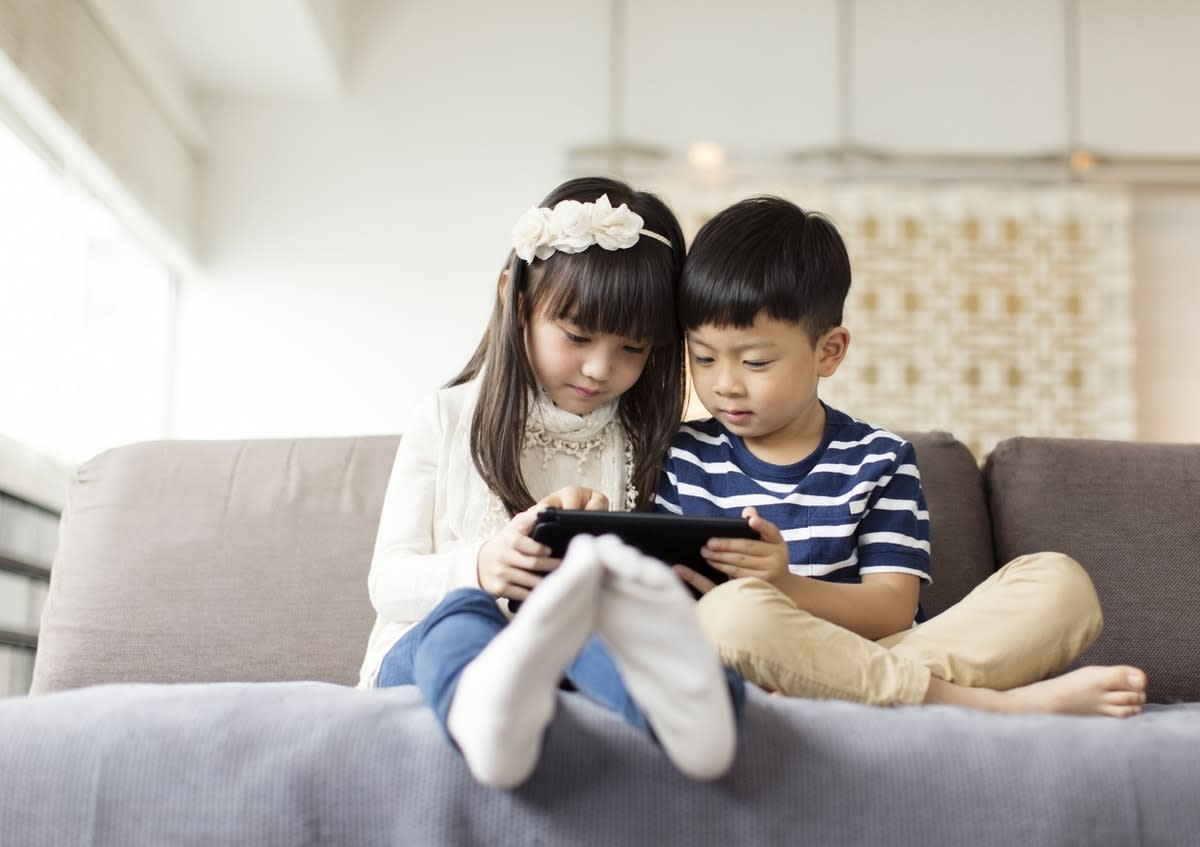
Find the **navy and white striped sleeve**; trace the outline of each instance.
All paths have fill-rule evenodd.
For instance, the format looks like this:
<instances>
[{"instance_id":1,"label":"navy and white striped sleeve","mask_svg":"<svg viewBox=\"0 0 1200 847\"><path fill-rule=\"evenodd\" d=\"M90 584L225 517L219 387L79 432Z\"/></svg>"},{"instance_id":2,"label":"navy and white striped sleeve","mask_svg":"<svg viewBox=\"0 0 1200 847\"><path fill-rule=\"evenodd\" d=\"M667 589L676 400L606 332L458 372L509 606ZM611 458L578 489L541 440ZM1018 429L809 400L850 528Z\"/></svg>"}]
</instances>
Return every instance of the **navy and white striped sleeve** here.
<instances>
[{"instance_id":1,"label":"navy and white striped sleeve","mask_svg":"<svg viewBox=\"0 0 1200 847\"><path fill-rule=\"evenodd\" d=\"M915 449L909 442L899 442L893 465L881 479L867 504L867 511L860 523L858 541L859 574L894 572L911 573L925 582L931 582L929 517L917 466Z\"/></svg>"},{"instance_id":2,"label":"navy and white striped sleeve","mask_svg":"<svg viewBox=\"0 0 1200 847\"><path fill-rule=\"evenodd\" d=\"M654 507L656 512L667 512L675 514L682 514L678 486L678 481L672 451L664 458L659 487L655 499Z\"/></svg>"}]
</instances>

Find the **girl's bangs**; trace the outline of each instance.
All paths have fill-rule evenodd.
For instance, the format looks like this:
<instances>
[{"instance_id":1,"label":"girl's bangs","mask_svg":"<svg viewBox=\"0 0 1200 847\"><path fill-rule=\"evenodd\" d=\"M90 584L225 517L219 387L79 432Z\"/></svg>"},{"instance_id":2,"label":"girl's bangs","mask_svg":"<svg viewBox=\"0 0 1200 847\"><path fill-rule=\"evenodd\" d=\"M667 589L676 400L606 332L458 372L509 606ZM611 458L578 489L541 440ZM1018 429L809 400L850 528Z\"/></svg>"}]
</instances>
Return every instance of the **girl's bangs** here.
<instances>
[{"instance_id":1,"label":"girl's bangs","mask_svg":"<svg viewBox=\"0 0 1200 847\"><path fill-rule=\"evenodd\" d=\"M668 263L657 267L634 255L634 249L605 254L594 250L560 257L564 260L541 268L542 273L532 292L536 311L556 319L568 320L585 330L647 341L655 345L672 343L678 335L675 310L674 283Z\"/></svg>"}]
</instances>

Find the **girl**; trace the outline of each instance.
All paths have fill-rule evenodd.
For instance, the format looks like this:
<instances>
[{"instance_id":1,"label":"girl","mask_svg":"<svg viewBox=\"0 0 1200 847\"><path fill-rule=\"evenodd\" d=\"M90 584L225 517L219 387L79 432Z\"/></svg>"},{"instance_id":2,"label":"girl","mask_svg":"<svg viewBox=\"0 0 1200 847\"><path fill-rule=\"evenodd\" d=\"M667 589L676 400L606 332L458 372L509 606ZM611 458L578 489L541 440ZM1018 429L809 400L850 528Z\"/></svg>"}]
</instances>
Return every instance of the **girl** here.
<instances>
[{"instance_id":1,"label":"girl","mask_svg":"<svg viewBox=\"0 0 1200 847\"><path fill-rule=\"evenodd\" d=\"M400 444L385 499L368 585L377 616L360 675L363 687L416 684L479 781L500 787L518 786L533 772L564 674L577 689L654 734L672 761L693 778L716 778L729 767L735 748L733 701L741 702L740 680L727 676L697 627L692 599L670 570L610 538L576 540L561 563L529 535L537 511L542 507L646 509L652 505L663 457L680 420L684 389L681 334L675 318L675 293L686 247L676 218L658 198L605 178L566 181L514 227L514 252L499 279L496 304L486 333L464 370L419 410ZM501 609L509 600L523 602L519 616Z\"/></svg>"}]
</instances>

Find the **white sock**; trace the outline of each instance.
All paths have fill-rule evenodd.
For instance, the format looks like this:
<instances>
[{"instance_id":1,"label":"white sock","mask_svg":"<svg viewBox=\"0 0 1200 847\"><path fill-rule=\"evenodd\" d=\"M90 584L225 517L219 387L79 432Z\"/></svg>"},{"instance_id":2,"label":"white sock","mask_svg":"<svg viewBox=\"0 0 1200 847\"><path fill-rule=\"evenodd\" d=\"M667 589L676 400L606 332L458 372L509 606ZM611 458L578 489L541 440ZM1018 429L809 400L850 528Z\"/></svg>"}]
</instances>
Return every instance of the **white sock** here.
<instances>
[{"instance_id":1,"label":"white sock","mask_svg":"<svg viewBox=\"0 0 1200 847\"><path fill-rule=\"evenodd\" d=\"M595 628L603 570L595 551L595 540L589 537L574 540L558 569L547 576L530 595L510 624L462 671L447 717L447 730L458 745L472 773L480 782L499 788L513 788L530 776L540 756L543 732L554 715L558 686L566 666L573 660Z\"/></svg>"},{"instance_id":2,"label":"white sock","mask_svg":"<svg viewBox=\"0 0 1200 847\"><path fill-rule=\"evenodd\" d=\"M598 629L613 654L633 700L641 707L665 752L682 773L699 780L717 779L731 767L736 750L736 725L727 681L716 651L706 639L697 622L692 597L668 566L625 545L614 536L604 536L596 541L597 552L605 566Z\"/></svg>"}]
</instances>

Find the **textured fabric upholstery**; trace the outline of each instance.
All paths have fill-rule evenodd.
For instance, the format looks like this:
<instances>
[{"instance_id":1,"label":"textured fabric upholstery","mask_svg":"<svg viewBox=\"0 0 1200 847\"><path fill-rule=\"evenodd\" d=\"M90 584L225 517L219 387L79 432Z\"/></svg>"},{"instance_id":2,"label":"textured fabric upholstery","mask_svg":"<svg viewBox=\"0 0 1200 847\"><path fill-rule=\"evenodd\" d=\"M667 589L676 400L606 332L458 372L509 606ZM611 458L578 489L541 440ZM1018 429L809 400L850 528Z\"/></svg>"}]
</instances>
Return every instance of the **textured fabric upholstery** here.
<instances>
[{"instance_id":1,"label":"textured fabric upholstery","mask_svg":"<svg viewBox=\"0 0 1200 847\"><path fill-rule=\"evenodd\" d=\"M914 445L930 517L932 568L933 583L922 588L921 605L926 615L933 616L959 600L994 571L996 564L992 552L991 527L984 496L981 473L977 461L964 444L945 432L899 433Z\"/></svg>"},{"instance_id":2,"label":"textured fabric upholstery","mask_svg":"<svg viewBox=\"0 0 1200 847\"><path fill-rule=\"evenodd\" d=\"M43 617L32 687L34 692L118 681L169 682L312 680L354 683L373 617L365 586L380 509L398 436L364 438L143 443L110 450L81 466L71 484Z\"/></svg>"},{"instance_id":3,"label":"textured fabric upholstery","mask_svg":"<svg viewBox=\"0 0 1200 847\"><path fill-rule=\"evenodd\" d=\"M380 847L387 845L688 845L849 845L1023 847L1193 844L1200 829L1200 807L1194 801L1200 778L1200 709L1188 705L1121 721L1045 716L999 716L950 707L878 707L774 697L750 690L735 767L717 783L697 783L680 776L657 747L613 715L571 694L563 694L531 782L510 793L476 784L413 688L362 691L320 683L289 683L164 686L105 686L0 702L0 840L25 847L93 847L97 845L208 845Z\"/></svg>"},{"instance_id":4,"label":"textured fabric upholstery","mask_svg":"<svg viewBox=\"0 0 1200 847\"><path fill-rule=\"evenodd\" d=\"M1076 663L1129 663L1148 672L1150 699L1159 702L1200 700L1200 562L1200 446L1120 442L1076 439L1018 438L1000 443L984 467L999 561L1034 551L1055 550L1072 556L1084 566L1098 589L1106 626L1097 643Z\"/></svg>"},{"instance_id":5,"label":"textured fabric upholstery","mask_svg":"<svg viewBox=\"0 0 1200 847\"><path fill-rule=\"evenodd\" d=\"M279 440L150 442L112 449L80 467L71 486L42 627L33 683L35 693L105 682L171 682L313 680L353 683L373 617L365 586L379 513L398 436L362 438ZM912 433L931 511L935 584L924 591L923 606L930 615L960 598L991 571L990 536L978 469L967 448L945 433Z\"/></svg>"}]
</instances>

